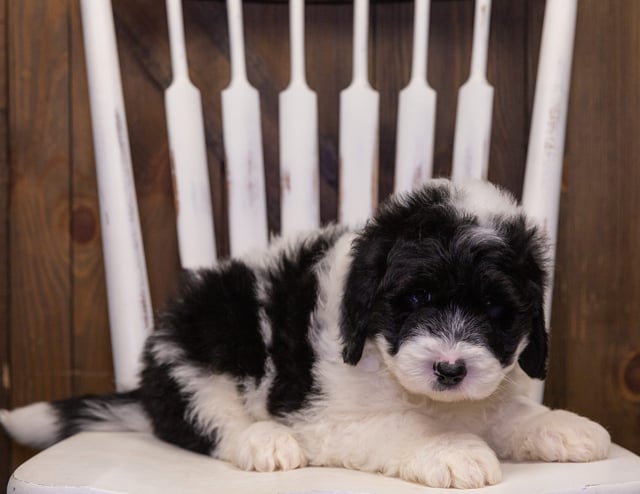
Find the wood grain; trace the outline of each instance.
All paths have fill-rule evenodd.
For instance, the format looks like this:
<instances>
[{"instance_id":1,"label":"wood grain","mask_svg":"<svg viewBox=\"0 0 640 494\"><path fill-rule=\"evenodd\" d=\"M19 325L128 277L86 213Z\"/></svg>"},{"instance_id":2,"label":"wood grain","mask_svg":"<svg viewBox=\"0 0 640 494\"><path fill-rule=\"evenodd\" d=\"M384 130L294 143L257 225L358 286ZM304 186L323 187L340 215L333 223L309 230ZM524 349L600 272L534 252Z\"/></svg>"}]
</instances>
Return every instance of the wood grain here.
<instances>
[{"instance_id":1,"label":"wood grain","mask_svg":"<svg viewBox=\"0 0 640 494\"><path fill-rule=\"evenodd\" d=\"M468 76L473 24L473 2L467 0L460 2L433 2L431 13L430 40L430 49L428 65L428 78L437 95L436 130L434 145L434 153L433 172L435 177L450 176L451 168L457 94L458 89Z\"/></svg>"},{"instance_id":2,"label":"wood grain","mask_svg":"<svg viewBox=\"0 0 640 494\"><path fill-rule=\"evenodd\" d=\"M318 105L319 152L321 217L322 224L337 219L338 183L339 178L338 125L339 116L338 109L339 92L350 84L351 76L351 59L352 53L351 44L353 25L353 7L350 3L338 5L308 5L306 16L306 52L308 85L317 93Z\"/></svg>"},{"instance_id":3,"label":"wood grain","mask_svg":"<svg viewBox=\"0 0 640 494\"><path fill-rule=\"evenodd\" d=\"M373 72L372 85L380 93L380 127L378 196L381 202L392 193L394 182L394 165L396 150L395 142L396 138L398 93L408 83L411 70L413 30L413 5L410 1L392 4L377 3L372 6L371 36L373 53Z\"/></svg>"},{"instance_id":4,"label":"wood grain","mask_svg":"<svg viewBox=\"0 0 640 494\"><path fill-rule=\"evenodd\" d=\"M489 180L510 190L517 198L521 198L524 175L524 166L526 159L526 144L528 137L529 119L524 102L526 97L526 66L523 62L527 56L526 35L526 15L525 3L506 0L497 0L492 3L492 13L487 77L494 88L494 100L489 173Z\"/></svg>"},{"instance_id":5,"label":"wood grain","mask_svg":"<svg viewBox=\"0 0 640 494\"><path fill-rule=\"evenodd\" d=\"M8 253L9 243L9 174L8 151L8 121L7 80L8 76L7 67L7 39L6 35L7 23L7 0L0 0L0 408L7 408L10 404L10 364L9 353L10 345L9 322L9 288L8 283L9 257ZM10 441L4 434L0 433L0 488L5 485L5 480L10 476Z\"/></svg>"},{"instance_id":6,"label":"wood grain","mask_svg":"<svg viewBox=\"0 0 640 494\"><path fill-rule=\"evenodd\" d=\"M640 16L640 6L637 2L584 0L579 6L572 88L569 109L564 188L561 204L555 295L553 305L550 375L547 387L547 400L551 405L571 409L600 421L611 433L615 441L636 452L640 451L640 406L625 377L640 347L640 333L637 327L640 316L640 253L638 246L640 239L640 144L638 140L640 96L637 82L640 75L640 29L636 21Z\"/></svg>"},{"instance_id":7,"label":"wood grain","mask_svg":"<svg viewBox=\"0 0 640 494\"><path fill-rule=\"evenodd\" d=\"M69 83L69 42L69 1L45 2L34 0L10 2L8 11L9 73L9 146L11 153L10 295L11 406L19 406L35 400L45 400L69 396L71 392L70 283L70 250L69 227L70 216L69 121L70 104ZM14 466L28 455L24 449L15 446L12 459ZM38 26L38 36L33 36L33 26Z\"/></svg>"}]
</instances>

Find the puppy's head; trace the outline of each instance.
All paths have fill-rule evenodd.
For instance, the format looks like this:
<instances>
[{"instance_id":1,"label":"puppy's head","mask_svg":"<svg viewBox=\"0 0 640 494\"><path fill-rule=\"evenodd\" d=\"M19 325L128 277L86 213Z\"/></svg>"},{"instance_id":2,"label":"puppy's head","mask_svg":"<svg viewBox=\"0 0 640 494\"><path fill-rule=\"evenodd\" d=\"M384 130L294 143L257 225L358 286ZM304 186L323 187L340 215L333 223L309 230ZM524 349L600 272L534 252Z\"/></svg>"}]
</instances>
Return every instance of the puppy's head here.
<instances>
[{"instance_id":1,"label":"puppy's head","mask_svg":"<svg viewBox=\"0 0 640 494\"><path fill-rule=\"evenodd\" d=\"M383 205L355 240L352 250L353 262L346 280L341 316L341 330L344 343L343 356L345 362L355 365L360 360L366 340L372 341L380 350L386 365L407 390L443 401L485 398L495 391L507 373L518 363L529 376L542 379L545 375L547 344L543 307L546 244L541 234L527 219L512 197L489 184L478 182L461 185L445 180L435 180L413 194L393 199Z\"/></svg>"}]
</instances>

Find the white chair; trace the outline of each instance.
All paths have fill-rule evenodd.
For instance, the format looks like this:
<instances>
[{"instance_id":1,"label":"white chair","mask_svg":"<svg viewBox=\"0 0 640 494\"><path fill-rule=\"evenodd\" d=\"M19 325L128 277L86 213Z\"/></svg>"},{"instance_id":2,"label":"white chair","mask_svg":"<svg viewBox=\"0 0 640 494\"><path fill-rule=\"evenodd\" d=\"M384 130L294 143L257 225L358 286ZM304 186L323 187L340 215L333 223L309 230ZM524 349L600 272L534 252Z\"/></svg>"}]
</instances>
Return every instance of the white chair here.
<instances>
[{"instance_id":1,"label":"white chair","mask_svg":"<svg viewBox=\"0 0 640 494\"><path fill-rule=\"evenodd\" d=\"M312 468L266 474L240 471L226 463L185 451L140 433L81 433L49 448L19 467L10 480L7 493L72 493L119 492L144 493L209 492L237 493L316 492L419 493L448 491L432 489L376 475L337 469ZM138 356L145 337L151 330L152 314L132 174L110 0L81 0L101 209L103 238L117 389L135 387ZM546 225L550 237L555 244L565 126L577 0L547 0L523 199L526 210ZM167 0L174 80L165 97L179 211L178 228L181 263L188 268L210 265L216 261L199 95L188 79L179 0ZM241 0L228 0L233 81L223 94L224 134L228 168L231 251L233 255L267 243L262 154L257 93L245 79ZM302 0L291 0L292 74L290 87L281 95L282 230L287 232L318 224L316 97L304 81ZM341 96L341 221L358 222L369 214L376 200L375 193L378 94L367 83L367 0L355 0L354 80ZM400 98L396 190L411 188L431 175L435 106L435 94L426 83L426 45L429 12L427 0L416 0L412 79ZM640 493L640 458L615 445L608 460L589 464L504 463L504 482L481 492L502 493L567 492ZM460 95L453 174L455 178L470 175L486 179L493 90L484 78L491 0L477 0L471 76ZM547 127L545 117L553 107L557 125ZM358 153L348 146L355 138L360 143ZM140 304L127 304L127 300L142 300ZM532 391L541 397L541 386ZM292 117L302 124L291 126Z\"/></svg>"}]
</instances>

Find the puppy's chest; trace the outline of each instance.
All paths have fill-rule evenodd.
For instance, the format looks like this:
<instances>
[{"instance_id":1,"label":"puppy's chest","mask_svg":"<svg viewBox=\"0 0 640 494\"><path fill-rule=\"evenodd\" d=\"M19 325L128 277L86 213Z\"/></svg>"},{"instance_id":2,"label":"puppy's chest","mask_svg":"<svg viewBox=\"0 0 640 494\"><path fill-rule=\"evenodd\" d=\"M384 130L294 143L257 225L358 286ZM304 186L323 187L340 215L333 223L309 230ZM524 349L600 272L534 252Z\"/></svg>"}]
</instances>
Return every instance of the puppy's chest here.
<instances>
[{"instance_id":1,"label":"puppy's chest","mask_svg":"<svg viewBox=\"0 0 640 494\"><path fill-rule=\"evenodd\" d=\"M419 419L426 427L434 432L467 432L481 435L486 432L496 414L496 405L491 399L484 402L475 402L463 401L451 403L436 402L425 397L411 394L402 388L385 368L368 364L365 358L361 366L346 368L336 365L332 370L330 365L319 365L320 370L324 367L322 383L324 391L321 399L316 403L324 408L322 413L333 417L345 414L352 417L378 415L410 415Z\"/></svg>"},{"instance_id":2,"label":"puppy's chest","mask_svg":"<svg viewBox=\"0 0 640 494\"><path fill-rule=\"evenodd\" d=\"M491 414L488 410L477 407L468 407L469 403L459 402L457 409L448 405L444 410L440 407L428 407L425 414L429 421L433 423L436 430L443 432L450 432L471 433L483 436L489 428Z\"/></svg>"}]
</instances>

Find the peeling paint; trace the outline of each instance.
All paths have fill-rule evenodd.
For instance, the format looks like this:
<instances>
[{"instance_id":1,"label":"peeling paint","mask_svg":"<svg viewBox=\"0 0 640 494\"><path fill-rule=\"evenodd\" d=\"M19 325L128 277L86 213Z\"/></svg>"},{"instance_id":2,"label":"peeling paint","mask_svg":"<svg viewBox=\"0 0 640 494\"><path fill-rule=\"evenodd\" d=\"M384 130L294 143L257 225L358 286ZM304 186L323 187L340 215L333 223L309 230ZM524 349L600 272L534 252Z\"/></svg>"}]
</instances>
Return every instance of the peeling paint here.
<instances>
[{"instance_id":1,"label":"peeling paint","mask_svg":"<svg viewBox=\"0 0 640 494\"><path fill-rule=\"evenodd\" d=\"M421 186L424 182L423 171L425 167L426 166L424 162L420 162L417 167L414 171L412 179L412 188L415 189Z\"/></svg>"},{"instance_id":2,"label":"peeling paint","mask_svg":"<svg viewBox=\"0 0 640 494\"><path fill-rule=\"evenodd\" d=\"M116 110L115 115L118 142L121 159L121 163L125 164L129 162L127 151L127 140L125 124L123 116Z\"/></svg>"},{"instance_id":3,"label":"peeling paint","mask_svg":"<svg viewBox=\"0 0 640 494\"><path fill-rule=\"evenodd\" d=\"M134 253L140 292L140 301L143 313L144 330L152 329L152 314L151 304L149 298L147 285L148 281L145 263L144 249L142 243L137 206L132 165L129 152L126 126L126 122L123 114L116 110L115 116L121 160L120 164L124 175L124 185L126 188L128 223L129 232L132 236Z\"/></svg>"},{"instance_id":4,"label":"peeling paint","mask_svg":"<svg viewBox=\"0 0 640 494\"><path fill-rule=\"evenodd\" d=\"M141 288L140 297L140 301L142 309L144 320L144 324L145 328L152 328L152 322L149 316L151 309L149 301L145 290Z\"/></svg>"},{"instance_id":5,"label":"peeling paint","mask_svg":"<svg viewBox=\"0 0 640 494\"><path fill-rule=\"evenodd\" d=\"M555 154L558 149L558 126L560 123L563 112L563 107L562 94L559 95L559 100L554 103L549 109L546 120L546 134L547 138L545 139L544 146L545 153L548 157Z\"/></svg>"},{"instance_id":6,"label":"peeling paint","mask_svg":"<svg viewBox=\"0 0 640 494\"><path fill-rule=\"evenodd\" d=\"M254 203L255 199L255 192L256 188L255 183L255 179L254 181L256 171L255 168L256 168L254 163L250 155L247 166L248 170L247 183L246 181L247 188L247 192L249 195L249 201Z\"/></svg>"}]
</instances>

